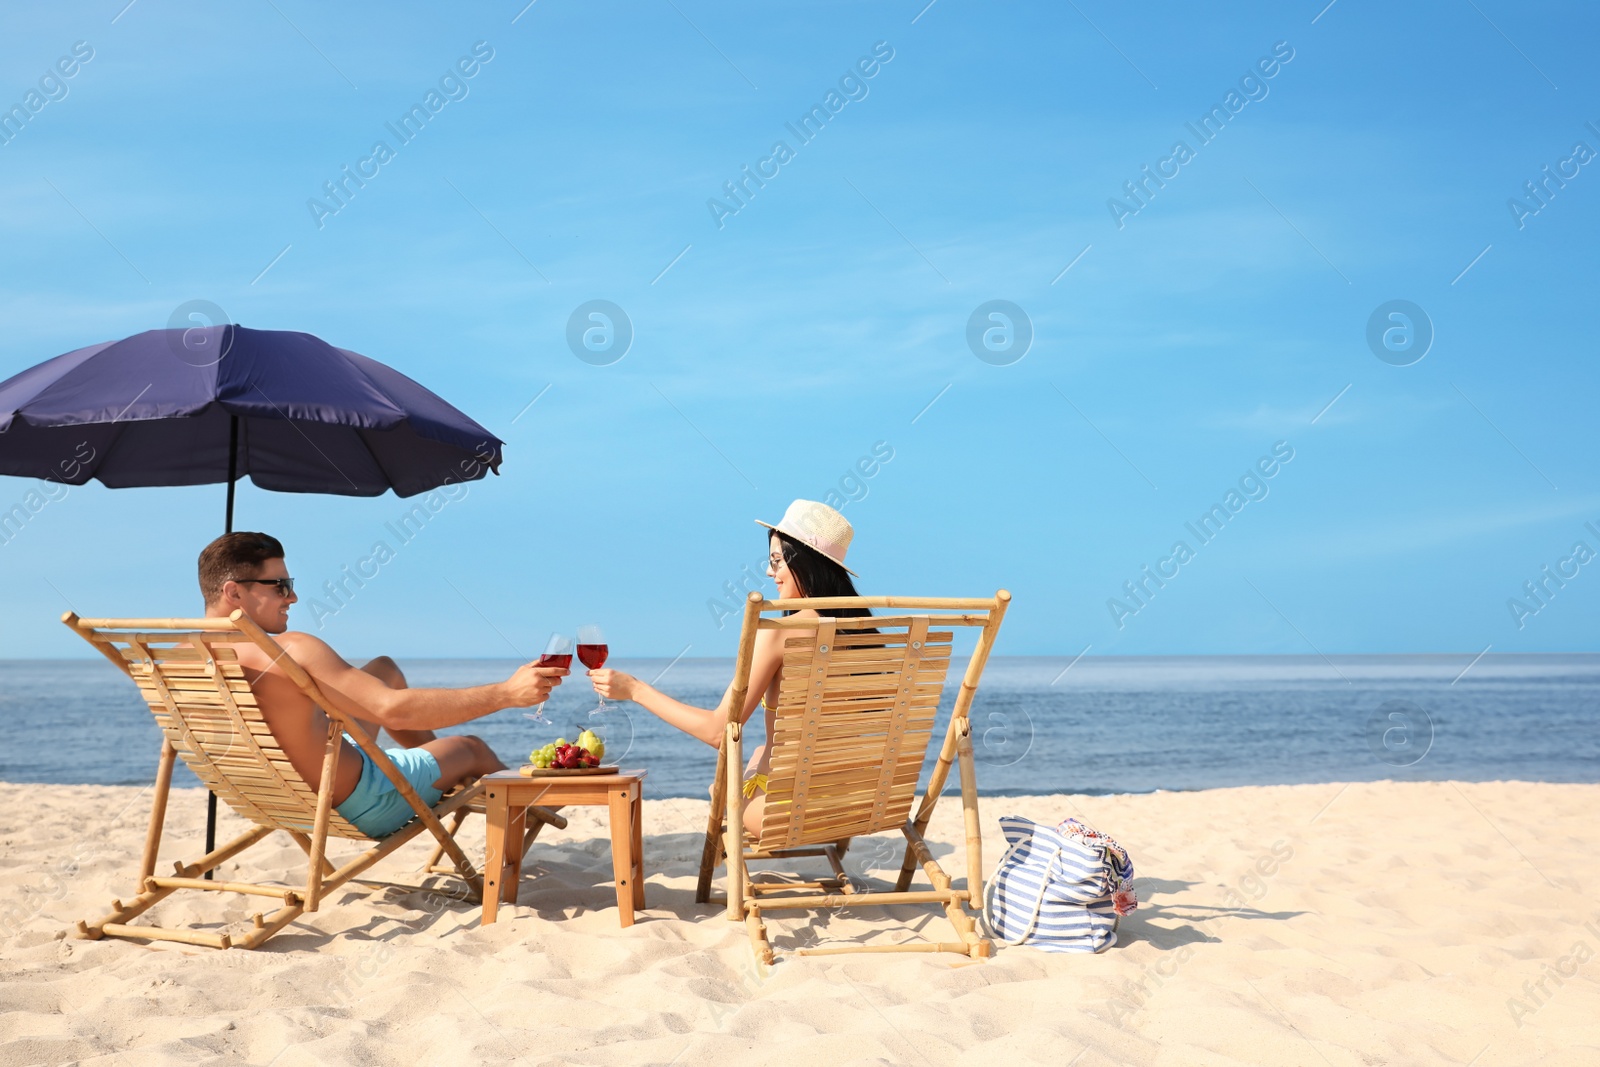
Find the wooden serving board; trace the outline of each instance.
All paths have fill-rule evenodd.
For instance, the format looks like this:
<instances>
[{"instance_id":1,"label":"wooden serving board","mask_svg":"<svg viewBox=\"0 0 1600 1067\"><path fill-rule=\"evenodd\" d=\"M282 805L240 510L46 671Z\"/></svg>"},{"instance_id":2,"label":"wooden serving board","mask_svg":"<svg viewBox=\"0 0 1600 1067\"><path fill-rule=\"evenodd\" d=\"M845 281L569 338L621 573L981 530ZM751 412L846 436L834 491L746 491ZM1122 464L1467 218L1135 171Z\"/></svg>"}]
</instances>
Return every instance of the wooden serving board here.
<instances>
[{"instance_id":1,"label":"wooden serving board","mask_svg":"<svg viewBox=\"0 0 1600 1067\"><path fill-rule=\"evenodd\" d=\"M530 764L526 764L520 767L519 772L523 777L551 777L593 775L610 775L618 773L619 767L615 765L611 766L599 766L591 768L537 768Z\"/></svg>"}]
</instances>

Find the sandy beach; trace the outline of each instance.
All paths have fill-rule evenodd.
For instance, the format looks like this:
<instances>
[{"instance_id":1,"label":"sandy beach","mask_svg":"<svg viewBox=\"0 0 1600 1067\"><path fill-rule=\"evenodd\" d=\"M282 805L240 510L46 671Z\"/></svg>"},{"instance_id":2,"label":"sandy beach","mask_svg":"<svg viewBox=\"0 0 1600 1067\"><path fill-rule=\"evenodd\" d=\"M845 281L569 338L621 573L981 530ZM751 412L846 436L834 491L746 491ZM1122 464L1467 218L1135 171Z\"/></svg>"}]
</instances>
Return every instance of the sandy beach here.
<instances>
[{"instance_id":1,"label":"sandy beach","mask_svg":"<svg viewBox=\"0 0 1600 1067\"><path fill-rule=\"evenodd\" d=\"M571 825L536 844L518 903L482 929L477 908L411 888L426 847L416 842L370 872L378 888L348 888L255 953L68 938L68 926L130 891L150 795L137 787L17 787L0 821L0 1065L97 1063L382 1064L731 1064L761 1059L798 1064L1424 1064L1592 1064L1600 1061L1600 937L1594 828L1600 785L1379 783L1222 789L1195 793L985 799L985 864L1001 857L996 817L1013 813L1052 823L1071 813L1120 838L1138 865L1141 908L1123 922L1120 944L1101 956L1064 956L1006 947L985 963L950 955L783 957L770 971L757 970L743 928L692 902L704 801L645 800L648 907L632 929L619 929L612 897L608 845L597 809L570 810ZM944 936L928 910L894 909L858 916L775 918L776 948ZM304 856L281 834L236 865L251 877L299 881ZM157 920L236 921L250 913L239 897L220 895L154 912ZM192 831L165 844L162 865L199 842L204 794L174 790L169 820ZM857 842L849 866L867 878L887 879L898 860L885 838ZM929 836L958 870L959 804L944 804ZM471 855L482 857L482 822L463 831Z\"/></svg>"}]
</instances>

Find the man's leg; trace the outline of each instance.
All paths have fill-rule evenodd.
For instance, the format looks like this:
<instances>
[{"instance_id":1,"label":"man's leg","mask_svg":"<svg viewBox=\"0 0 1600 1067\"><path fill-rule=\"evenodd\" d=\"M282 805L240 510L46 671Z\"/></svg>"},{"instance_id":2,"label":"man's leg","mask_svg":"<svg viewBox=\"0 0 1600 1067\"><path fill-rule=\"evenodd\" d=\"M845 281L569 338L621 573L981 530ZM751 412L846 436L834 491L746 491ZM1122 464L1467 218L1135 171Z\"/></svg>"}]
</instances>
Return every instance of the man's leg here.
<instances>
[{"instance_id":1,"label":"man's leg","mask_svg":"<svg viewBox=\"0 0 1600 1067\"><path fill-rule=\"evenodd\" d=\"M396 662L387 656L379 656L365 664L361 669L377 678L393 689L403 689L408 687L406 678ZM399 730L389 729L389 733L394 742L404 748L413 748L422 746L437 739L435 733L429 730ZM370 721L357 719L374 739L378 738L379 727Z\"/></svg>"},{"instance_id":2,"label":"man's leg","mask_svg":"<svg viewBox=\"0 0 1600 1067\"><path fill-rule=\"evenodd\" d=\"M504 770L505 766L486 743L474 735L454 735L427 742L420 746L434 756L440 767L440 776L433 785L442 792L447 792L462 782L496 771Z\"/></svg>"}]
</instances>

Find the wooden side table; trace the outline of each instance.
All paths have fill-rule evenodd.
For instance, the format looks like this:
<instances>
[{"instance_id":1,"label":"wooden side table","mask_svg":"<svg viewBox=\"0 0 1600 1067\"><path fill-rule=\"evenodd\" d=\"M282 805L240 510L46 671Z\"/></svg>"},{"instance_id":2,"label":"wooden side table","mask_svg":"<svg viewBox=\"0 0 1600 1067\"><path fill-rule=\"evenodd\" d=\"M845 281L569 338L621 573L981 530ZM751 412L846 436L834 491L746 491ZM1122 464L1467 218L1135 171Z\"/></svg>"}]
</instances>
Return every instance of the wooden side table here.
<instances>
[{"instance_id":1,"label":"wooden side table","mask_svg":"<svg viewBox=\"0 0 1600 1067\"><path fill-rule=\"evenodd\" d=\"M601 805L608 806L615 886L621 927L633 925L635 908L645 908L642 848L642 770L606 775L524 777L514 769L484 776L487 829L482 924L495 923L500 902L515 903L520 880L526 808L534 804L550 807Z\"/></svg>"}]
</instances>

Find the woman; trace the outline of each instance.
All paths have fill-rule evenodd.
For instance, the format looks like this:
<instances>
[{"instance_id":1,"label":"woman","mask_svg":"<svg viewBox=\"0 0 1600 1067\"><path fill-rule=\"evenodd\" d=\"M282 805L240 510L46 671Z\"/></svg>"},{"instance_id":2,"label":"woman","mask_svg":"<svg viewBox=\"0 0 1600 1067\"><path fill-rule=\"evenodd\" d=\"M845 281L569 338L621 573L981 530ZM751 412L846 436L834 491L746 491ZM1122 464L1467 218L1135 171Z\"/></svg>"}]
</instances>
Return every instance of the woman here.
<instances>
[{"instance_id":1,"label":"woman","mask_svg":"<svg viewBox=\"0 0 1600 1067\"><path fill-rule=\"evenodd\" d=\"M771 739L783 669L783 645L792 638L808 636L815 632L801 628L792 630L763 629L757 631L748 693L743 708L731 709L732 684L715 709L697 708L673 699L629 674L614 670L590 670L589 675L602 698L635 701L666 722L715 748L722 744L730 714L743 725L758 705L765 709L766 737ZM857 596L850 571L843 563L854 530L837 510L815 501L795 500L777 525L756 521L770 530L768 575L776 582L778 598ZM758 835L763 817L766 780L770 768L769 747L765 742L754 750L745 772L745 828ZM865 608L792 611L797 618L869 616Z\"/></svg>"}]
</instances>

